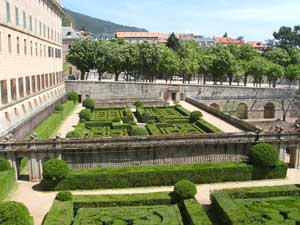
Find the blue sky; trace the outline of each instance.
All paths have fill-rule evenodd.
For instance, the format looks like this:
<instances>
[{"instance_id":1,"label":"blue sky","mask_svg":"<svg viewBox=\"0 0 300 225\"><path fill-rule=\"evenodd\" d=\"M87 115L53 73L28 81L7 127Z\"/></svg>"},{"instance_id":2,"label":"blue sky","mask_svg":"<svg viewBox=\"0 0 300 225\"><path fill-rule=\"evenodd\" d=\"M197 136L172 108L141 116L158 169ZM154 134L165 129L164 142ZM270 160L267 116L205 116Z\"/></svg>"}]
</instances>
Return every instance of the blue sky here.
<instances>
[{"instance_id":1,"label":"blue sky","mask_svg":"<svg viewBox=\"0 0 300 225\"><path fill-rule=\"evenodd\" d=\"M244 36L246 40L265 40L271 38L273 32L283 25L292 26L300 24L300 0L253 0L249 1L237 0L84 0L62 0L63 6L75 11L98 18L126 25L135 26L145 28L151 31L163 32L192 33L208 36L221 36L227 31L230 37Z\"/></svg>"}]
</instances>

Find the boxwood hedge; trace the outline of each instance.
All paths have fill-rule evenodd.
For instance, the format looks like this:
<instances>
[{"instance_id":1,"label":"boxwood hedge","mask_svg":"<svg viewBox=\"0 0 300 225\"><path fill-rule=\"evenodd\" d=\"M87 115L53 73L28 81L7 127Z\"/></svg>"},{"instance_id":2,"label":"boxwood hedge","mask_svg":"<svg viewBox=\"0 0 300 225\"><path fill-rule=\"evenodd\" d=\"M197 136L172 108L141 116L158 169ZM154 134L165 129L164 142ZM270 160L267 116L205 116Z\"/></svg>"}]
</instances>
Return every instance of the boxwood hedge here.
<instances>
[{"instance_id":1,"label":"boxwood hedge","mask_svg":"<svg viewBox=\"0 0 300 225\"><path fill-rule=\"evenodd\" d=\"M281 164L277 167L266 169L254 168L254 166L243 163L212 163L210 164L190 164L172 165L152 166L104 169L72 170L68 176L61 180L56 182L44 180L44 185L51 190L77 190L96 189L119 188L137 187L158 186L171 186L182 179L186 179L196 184L209 183L214 183L234 181L247 181L255 179L274 178L282 178L286 176L287 168L287 164Z\"/></svg>"},{"instance_id":2,"label":"boxwood hedge","mask_svg":"<svg viewBox=\"0 0 300 225\"><path fill-rule=\"evenodd\" d=\"M6 199L10 192L14 187L16 183L15 171L11 167L11 169L4 171L0 172L0 201L2 201Z\"/></svg>"},{"instance_id":3,"label":"boxwood hedge","mask_svg":"<svg viewBox=\"0 0 300 225\"><path fill-rule=\"evenodd\" d=\"M73 202L71 201L61 201L55 200L49 212L46 217L44 222L43 225L71 225L73 220Z\"/></svg>"}]
</instances>

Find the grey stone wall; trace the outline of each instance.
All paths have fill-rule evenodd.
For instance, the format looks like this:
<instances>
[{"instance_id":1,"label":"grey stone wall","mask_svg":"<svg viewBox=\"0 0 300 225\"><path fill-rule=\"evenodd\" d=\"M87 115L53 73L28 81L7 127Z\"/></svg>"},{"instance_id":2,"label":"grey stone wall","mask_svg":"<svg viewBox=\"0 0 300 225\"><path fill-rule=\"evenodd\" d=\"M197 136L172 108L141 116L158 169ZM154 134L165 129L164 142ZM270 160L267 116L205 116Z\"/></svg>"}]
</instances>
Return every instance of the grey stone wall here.
<instances>
[{"instance_id":1,"label":"grey stone wall","mask_svg":"<svg viewBox=\"0 0 300 225\"><path fill-rule=\"evenodd\" d=\"M272 103L275 107L275 119L283 119L284 110L288 111L287 116L297 117L297 111L300 106L297 102L293 101L295 90L290 89L266 88L258 88L231 86L195 85L162 84L148 83L120 82L72 81L66 81L66 87L67 91L75 91L82 95L83 99L89 96L97 100L105 100L105 101L128 98L129 99L160 99L166 101L172 100L172 92L176 97L176 101L183 100L186 96L196 99L209 106L212 104L216 104L219 106L220 110L233 116L237 116L237 108L242 103L246 104L248 109L248 119L259 119L264 117L264 108L267 103Z\"/></svg>"}]
</instances>

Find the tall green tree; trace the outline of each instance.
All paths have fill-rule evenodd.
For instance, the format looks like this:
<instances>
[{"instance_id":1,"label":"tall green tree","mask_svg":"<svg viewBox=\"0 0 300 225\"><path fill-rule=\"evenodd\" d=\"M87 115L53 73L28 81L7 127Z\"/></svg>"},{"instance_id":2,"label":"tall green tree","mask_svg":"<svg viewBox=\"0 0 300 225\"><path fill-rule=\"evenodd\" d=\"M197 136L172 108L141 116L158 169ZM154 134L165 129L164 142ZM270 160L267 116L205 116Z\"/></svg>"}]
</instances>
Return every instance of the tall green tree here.
<instances>
[{"instance_id":1,"label":"tall green tree","mask_svg":"<svg viewBox=\"0 0 300 225\"><path fill-rule=\"evenodd\" d=\"M176 33L171 33L171 34L167 40L167 42L166 46L169 48L174 49L172 50L177 51L180 47L180 41L175 34Z\"/></svg>"},{"instance_id":2,"label":"tall green tree","mask_svg":"<svg viewBox=\"0 0 300 225\"><path fill-rule=\"evenodd\" d=\"M269 83L269 87L271 87L272 83L274 88L275 88L278 79L284 76L284 72L285 72L283 67L277 64L270 62L267 65L266 71L266 75Z\"/></svg>"},{"instance_id":3,"label":"tall green tree","mask_svg":"<svg viewBox=\"0 0 300 225\"><path fill-rule=\"evenodd\" d=\"M72 45L68 54L66 57L67 62L68 62L77 67L77 69L81 71L81 75L80 79L83 80L85 79L85 74L90 72L91 69L95 69L96 60L95 57L95 50L97 47L96 41L87 39L82 39L77 41Z\"/></svg>"},{"instance_id":4,"label":"tall green tree","mask_svg":"<svg viewBox=\"0 0 300 225\"><path fill-rule=\"evenodd\" d=\"M289 82L289 87L290 87L292 82L298 80L299 80L299 90L300 88L300 66L299 64L297 65L289 65L286 69L285 73L285 77Z\"/></svg>"},{"instance_id":5,"label":"tall green tree","mask_svg":"<svg viewBox=\"0 0 300 225\"><path fill-rule=\"evenodd\" d=\"M159 45L159 58L158 69L161 74L162 74L166 82L167 83L169 79L171 84L172 78L172 77L178 73L178 65L179 67L178 57L173 50L163 45Z\"/></svg>"},{"instance_id":6,"label":"tall green tree","mask_svg":"<svg viewBox=\"0 0 300 225\"><path fill-rule=\"evenodd\" d=\"M290 64L291 60L291 59L287 50L280 48L276 48L272 50L267 52L265 55L266 58L274 63L278 64L282 66L288 66Z\"/></svg>"},{"instance_id":7,"label":"tall green tree","mask_svg":"<svg viewBox=\"0 0 300 225\"><path fill-rule=\"evenodd\" d=\"M95 57L95 68L97 69L98 75L98 80L101 80L104 73L108 71L109 69L109 63L108 59L109 49L109 42L101 40L100 40L96 42Z\"/></svg>"},{"instance_id":8,"label":"tall green tree","mask_svg":"<svg viewBox=\"0 0 300 225\"><path fill-rule=\"evenodd\" d=\"M249 63L247 66L247 73L252 75L254 80L254 86L262 85L261 84L263 79L267 74L268 63L269 63L265 58L261 57L258 57L249 62Z\"/></svg>"},{"instance_id":9,"label":"tall green tree","mask_svg":"<svg viewBox=\"0 0 300 225\"><path fill-rule=\"evenodd\" d=\"M273 35L276 41L277 46L281 48L288 49L292 47L300 47L300 25L296 25L298 26L294 26L294 28L289 27L285 26L281 27L278 32L274 32Z\"/></svg>"}]
</instances>

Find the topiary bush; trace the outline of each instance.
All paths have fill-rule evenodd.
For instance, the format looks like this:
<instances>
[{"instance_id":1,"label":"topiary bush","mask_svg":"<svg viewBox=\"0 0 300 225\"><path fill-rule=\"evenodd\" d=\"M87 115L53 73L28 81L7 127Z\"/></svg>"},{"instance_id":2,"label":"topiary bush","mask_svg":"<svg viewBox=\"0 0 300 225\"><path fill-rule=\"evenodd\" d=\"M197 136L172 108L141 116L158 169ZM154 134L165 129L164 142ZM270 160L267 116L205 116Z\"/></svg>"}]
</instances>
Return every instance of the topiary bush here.
<instances>
[{"instance_id":1,"label":"topiary bush","mask_svg":"<svg viewBox=\"0 0 300 225\"><path fill-rule=\"evenodd\" d=\"M5 202L0 204L0 224L3 225L32 225L33 223L32 219L28 210L26 206L21 203L13 202Z\"/></svg>"},{"instance_id":2,"label":"topiary bush","mask_svg":"<svg viewBox=\"0 0 300 225\"><path fill-rule=\"evenodd\" d=\"M8 160L4 159L1 159L0 157L0 173L2 171L6 171L12 168Z\"/></svg>"},{"instance_id":3,"label":"topiary bush","mask_svg":"<svg viewBox=\"0 0 300 225\"><path fill-rule=\"evenodd\" d=\"M45 180L52 181L58 181L63 179L69 174L70 170L67 164L67 163L62 160L56 159L51 159L46 162L43 167L43 177Z\"/></svg>"},{"instance_id":4,"label":"topiary bush","mask_svg":"<svg viewBox=\"0 0 300 225\"><path fill-rule=\"evenodd\" d=\"M275 147L269 144L258 144L254 146L251 149L249 156L250 163L256 166L263 167L273 167L279 164L279 156L278 152Z\"/></svg>"},{"instance_id":5,"label":"topiary bush","mask_svg":"<svg viewBox=\"0 0 300 225\"><path fill-rule=\"evenodd\" d=\"M177 182L174 187L174 191L178 196L181 199L187 199L194 198L197 193L197 189L195 184L187 180L182 180L178 182Z\"/></svg>"},{"instance_id":6,"label":"topiary bush","mask_svg":"<svg viewBox=\"0 0 300 225\"><path fill-rule=\"evenodd\" d=\"M55 111L58 112L62 112L64 110L64 106L61 104L55 106Z\"/></svg>"},{"instance_id":7,"label":"topiary bush","mask_svg":"<svg viewBox=\"0 0 300 225\"><path fill-rule=\"evenodd\" d=\"M83 103L83 107L86 107L84 108L89 109L93 111L95 108L95 101L93 99L89 98L88 98L84 100Z\"/></svg>"},{"instance_id":8,"label":"topiary bush","mask_svg":"<svg viewBox=\"0 0 300 225\"><path fill-rule=\"evenodd\" d=\"M79 98L77 93L75 92L70 92L67 94L67 99L70 101L74 101L72 102L77 103Z\"/></svg>"},{"instance_id":9,"label":"topiary bush","mask_svg":"<svg viewBox=\"0 0 300 225\"><path fill-rule=\"evenodd\" d=\"M143 103L140 101L136 101L134 104L135 107L138 108L142 108L143 107Z\"/></svg>"},{"instance_id":10,"label":"topiary bush","mask_svg":"<svg viewBox=\"0 0 300 225\"><path fill-rule=\"evenodd\" d=\"M131 130L130 135L133 136L144 136L148 135L148 133L146 129L141 127L133 127Z\"/></svg>"},{"instance_id":11,"label":"topiary bush","mask_svg":"<svg viewBox=\"0 0 300 225\"><path fill-rule=\"evenodd\" d=\"M190 115L190 120L189 118L190 123L194 123L198 121L203 115L200 111L193 111Z\"/></svg>"},{"instance_id":12,"label":"topiary bush","mask_svg":"<svg viewBox=\"0 0 300 225\"><path fill-rule=\"evenodd\" d=\"M57 194L55 199L59 201L65 202L63 201L71 201L73 200L73 196L71 192L69 191L63 191L61 192L60 192Z\"/></svg>"},{"instance_id":13,"label":"topiary bush","mask_svg":"<svg viewBox=\"0 0 300 225\"><path fill-rule=\"evenodd\" d=\"M90 121L91 117L91 111L88 109L85 109L81 110L81 111L79 115L81 121Z\"/></svg>"},{"instance_id":14,"label":"topiary bush","mask_svg":"<svg viewBox=\"0 0 300 225\"><path fill-rule=\"evenodd\" d=\"M66 138L81 138L82 136L80 132L76 131L70 131L72 132L68 132L66 136Z\"/></svg>"}]
</instances>

